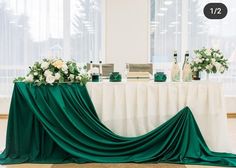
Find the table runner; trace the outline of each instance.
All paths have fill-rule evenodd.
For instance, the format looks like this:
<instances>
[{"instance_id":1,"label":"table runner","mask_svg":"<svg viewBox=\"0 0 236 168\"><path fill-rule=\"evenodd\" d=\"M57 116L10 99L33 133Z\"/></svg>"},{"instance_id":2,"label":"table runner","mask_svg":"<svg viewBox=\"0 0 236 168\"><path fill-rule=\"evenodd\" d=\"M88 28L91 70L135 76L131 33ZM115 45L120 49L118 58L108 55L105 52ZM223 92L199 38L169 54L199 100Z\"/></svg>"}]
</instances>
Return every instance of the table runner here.
<instances>
[{"instance_id":1,"label":"table runner","mask_svg":"<svg viewBox=\"0 0 236 168\"><path fill-rule=\"evenodd\" d=\"M35 86L23 83L15 83L9 116L6 145L6 148L0 156L0 164L25 163L62 163L75 162L79 163L90 162L115 163L134 162L140 163L147 162L162 162L188 164L217 165L220 166L236 166L236 155L232 154L212 152L207 146L201 134L190 109L186 107L179 112L172 118L157 128L141 136L129 138L116 135L102 124L98 117L85 87L77 84L64 84L53 86Z\"/></svg>"}]
</instances>

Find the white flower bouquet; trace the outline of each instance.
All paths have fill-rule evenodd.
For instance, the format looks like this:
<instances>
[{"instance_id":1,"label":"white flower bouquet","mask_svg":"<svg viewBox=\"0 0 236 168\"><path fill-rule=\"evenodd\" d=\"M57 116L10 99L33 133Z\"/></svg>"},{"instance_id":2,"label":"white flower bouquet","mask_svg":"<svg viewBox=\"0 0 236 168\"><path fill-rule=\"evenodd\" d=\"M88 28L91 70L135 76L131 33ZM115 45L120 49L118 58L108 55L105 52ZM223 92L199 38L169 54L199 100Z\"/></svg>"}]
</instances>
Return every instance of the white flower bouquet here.
<instances>
[{"instance_id":1,"label":"white flower bouquet","mask_svg":"<svg viewBox=\"0 0 236 168\"><path fill-rule=\"evenodd\" d=\"M76 82L81 84L84 85L90 80L90 76L86 71L86 66L82 66L73 61L68 61L66 62L61 59L44 59L40 62L35 62L33 66L28 68L30 68L30 69L29 73L24 77L19 77L14 80L14 82L25 82L34 83L38 85L44 84L63 83L71 83Z\"/></svg>"},{"instance_id":2,"label":"white flower bouquet","mask_svg":"<svg viewBox=\"0 0 236 168\"><path fill-rule=\"evenodd\" d=\"M195 50L194 52L196 55L191 64L191 68L193 72L198 72L205 71L208 73L218 73L216 72L224 73L229 68L228 65L228 61L223 55L220 51L221 50L216 50L212 48L208 49L204 48L200 50Z\"/></svg>"}]
</instances>

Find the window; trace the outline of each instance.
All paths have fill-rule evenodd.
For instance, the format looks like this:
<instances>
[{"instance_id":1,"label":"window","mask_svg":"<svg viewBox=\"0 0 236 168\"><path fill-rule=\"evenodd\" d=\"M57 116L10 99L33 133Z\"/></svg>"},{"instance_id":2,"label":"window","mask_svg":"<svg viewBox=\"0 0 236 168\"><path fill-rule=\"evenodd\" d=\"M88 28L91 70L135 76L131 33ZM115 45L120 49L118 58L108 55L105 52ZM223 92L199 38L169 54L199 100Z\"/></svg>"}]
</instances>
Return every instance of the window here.
<instances>
[{"instance_id":1,"label":"window","mask_svg":"<svg viewBox=\"0 0 236 168\"><path fill-rule=\"evenodd\" d=\"M1 0L0 3L0 55L0 96L10 96L12 89L12 82L15 77L25 75L28 69L28 66L41 59L47 57L58 57L66 60L73 59L79 62L99 61L101 59L102 37L102 24L101 0L21 0Z\"/></svg>"},{"instance_id":2,"label":"window","mask_svg":"<svg viewBox=\"0 0 236 168\"><path fill-rule=\"evenodd\" d=\"M195 0L189 0L188 23L189 48L191 51L203 47L203 46L208 47L218 48L222 51L224 55L230 62L230 66L228 71L222 75L211 75L211 77L223 81L225 85L225 94L230 95L236 95L236 87L235 89L236 81L236 25L235 21L236 17L236 1L231 1L221 0L220 2L224 3L228 7L228 12L227 16L223 19L219 20L211 20L206 18L201 11L207 3L211 1ZM195 11L193 12L190 11Z\"/></svg>"},{"instance_id":3,"label":"window","mask_svg":"<svg viewBox=\"0 0 236 168\"><path fill-rule=\"evenodd\" d=\"M194 57L193 50L199 49L203 47L208 47L219 48L230 62L230 69L223 75L218 74L210 76L213 79L223 81L225 85L225 94L236 95L236 90L235 86L236 82L236 26L235 20L236 16L236 1L231 1L223 0L217 1L225 4L228 9L228 14L223 20L211 20L206 18L203 13L204 6L213 1L207 0L151 0L150 34L151 45L150 47L151 53L150 57L152 62L157 65L158 68L164 69L167 73L170 71L170 67L172 60L173 51L177 49L179 63L183 63L183 57L186 50L190 50L190 56Z\"/></svg>"},{"instance_id":4,"label":"window","mask_svg":"<svg viewBox=\"0 0 236 168\"><path fill-rule=\"evenodd\" d=\"M151 61L155 63L158 62L171 62L174 50L181 51L181 4L182 4L180 0L173 1L155 0L151 0L151 54Z\"/></svg>"}]
</instances>

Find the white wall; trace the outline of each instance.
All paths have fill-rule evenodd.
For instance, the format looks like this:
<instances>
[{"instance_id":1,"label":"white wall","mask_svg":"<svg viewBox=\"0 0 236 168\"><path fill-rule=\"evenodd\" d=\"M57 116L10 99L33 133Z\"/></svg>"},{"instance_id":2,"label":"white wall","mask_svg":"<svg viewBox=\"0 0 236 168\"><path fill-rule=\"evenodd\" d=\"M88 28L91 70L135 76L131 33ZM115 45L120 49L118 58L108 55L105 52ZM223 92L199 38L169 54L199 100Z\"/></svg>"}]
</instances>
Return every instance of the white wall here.
<instances>
[{"instance_id":1,"label":"white wall","mask_svg":"<svg viewBox=\"0 0 236 168\"><path fill-rule=\"evenodd\" d=\"M0 114L8 114L10 105L10 99L12 98L8 97L0 97Z\"/></svg>"},{"instance_id":2,"label":"white wall","mask_svg":"<svg viewBox=\"0 0 236 168\"><path fill-rule=\"evenodd\" d=\"M148 31L149 27L148 23L149 9L148 11L149 5L149 0L106 0L106 7L105 30L105 40L106 46L105 44L106 63L115 63L115 71L124 72L125 63L148 63L148 39L149 41Z\"/></svg>"},{"instance_id":3,"label":"white wall","mask_svg":"<svg viewBox=\"0 0 236 168\"><path fill-rule=\"evenodd\" d=\"M236 97L234 96L225 96L225 100L226 112L229 113L236 113Z\"/></svg>"}]
</instances>

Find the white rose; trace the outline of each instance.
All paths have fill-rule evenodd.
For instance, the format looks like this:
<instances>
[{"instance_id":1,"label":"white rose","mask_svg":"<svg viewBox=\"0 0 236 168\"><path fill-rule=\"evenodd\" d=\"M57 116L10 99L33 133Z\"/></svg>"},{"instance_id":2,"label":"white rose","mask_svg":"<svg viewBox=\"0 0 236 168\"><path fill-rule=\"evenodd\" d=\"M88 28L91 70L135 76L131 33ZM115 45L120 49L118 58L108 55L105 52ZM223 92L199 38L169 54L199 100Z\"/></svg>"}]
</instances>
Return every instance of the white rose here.
<instances>
[{"instance_id":1,"label":"white rose","mask_svg":"<svg viewBox=\"0 0 236 168\"><path fill-rule=\"evenodd\" d=\"M38 72L34 72L34 76L37 76L38 74Z\"/></svg>"},{"instance_id":2,"label":"white rose","mask_svg":"<svg viewBox=\"0 0 236 168\"><path fill-rule=\"evenodd\" d=\"M64 63L62 66L62 68L61 68L63 72L66 72L68 70L68 66Z\"/></svg>"},{"instance_id":3,"label":"white rose","mask_svg":"<svg viewBox=\"0 0 236 168\"><path fill-rule=\"evenodd\" d=\"M31 74L29 75L25 78L26 83L27 82L33 82L33 75Z\"/></svg>"},{"instance_id":4,"label":"white rose","mask_svg":"<svg viewBox=\"0 0 236 168\"><path fill-rule=\"evenodd\" d=\"M55 80L59 80L61 76L60 73L56 73L55 76Z\"/></svg>"},{"instance_id":5,"label":"white rose","mask_svg":"<svg viewBox=\"0 0 236 168\"><path fill-rule=\"evenodd\" d=\"M205 58L196 58L195 61L197 64L200 63L202 63L204 59Z\"/></svg>"},{"instance_id":6,"label":"white rose","mask_svg":"<svg viewBox=\"0 0 236 168\"><path fill-rule=\"evenodd\" d=\"M82 68L80 71L80 74L86 74L87 72L85 71L87 70Z\"/></svg>"},{"instance_id":7,"label":"white rose","mask_svg":"<svg viewBox=\"0 0 236 168\"><path fill-rule=\"evenodd\" d=\"M211 70L212 68L212 66L208 65L206 67L207 70Z\"/></svg>"},{"instance_id":8,"label":"white rose","mask_svg":"<svg viewBox=\"0 0 236 168\"><path fill-rule=\"evenodd\" d=\"M44 61L43 61L41 65L41 68L44 70L48 68L49 67L49 63Z\"/></svg>"},{"instance_id":9,"label":"white rose","mask_svg":"<svg viewBox=\"0 0 236 168\"><path fill-rule=\"evenodd\" d=\"M220 73L222 73L226 70L225 69L222 65L219 70Z\"/></svg>"},{"instance_id":10,"label":"white rose","mask_svg":"<svg viewBox=\"0 0 236 168\"><path fill-rule=\"evenodd\" d=\"M196 58L195 57L194 62L198 63L198 58Z\"/></svg>"},{"instance_id":11,"label":"white rose","mask_svg":"<svg viewBox=\"0 0 236 168\"><path fill-rule=\"evenodd\" d=\"M220 63L216 62L212 64L216 67L217 72L218 71L220 71L221 65Z\"/></svg>"},{"instance_id":12,"label":"white rose","mask_svg":"<svg viewBox=\"0 0 236 168\"><path fill-rule=\"evenodd\" d=\"M224 57L224 56L221 52L220 54L218 53L217 52L216 57L220 58L218 57Z\"/></svg>"},{"instance_id":13,"label":"white rose","mask_svg":"<svg viewBox=\"0 0 236 168\"><path fill-rule=\"evenodd\" d=\"M198 69L195 67L194 66L194 70L193 68L194 72L197 72Z\"/></svg>"},{"instance_id":14,"label":"white rose","mask_svg":"<svg viewBox=\"0 0 236 168\"><path fill-rule=\"evenodd\" d=\"M80 68L83 69L84 65L85 64L80 63L76 63L77 68L80 69Z\"/></svg>"},{"instance_id":15,"label":"white rose","mask_svg":"<svg viewBox=\"0 0 236 168\"><path fill-rule=\"evenodd\" d=\"M216 60L214 58L211 60L213 64L214 62L215 64Z\"/></svg>"},{"instance_id":16,"label":"white rose","mask_svg":"<svg viewBox=\"0 0 236 168\"><path fill-rule=\"evenodd\" d=\"M201 54L197 53L197 57L201 58L202 57Z\"/></svg>"},{"instance_id":17,"label":"white rose","mask_svg":"<svg viewBox=\"0 0 236 168\"><path fill-rule=\"evenodd\" d=\"M208 48L205 52L205 54L209 56L210 54L211 56L211 50L209 49Z\"/></svg>"},{"instance_id":18,"label":"white rose","mask_svg":"<svg viewBox=\"0 0 236 168\"><path fill-rule=\"evenodd\" d=\"M68 74L68 70L67 70L63 72L66 74Z\"/></svg>"},{"instance_id":19,"label":"white rose","mask_svg":"<svg viewBox=\"0 0 236 168\"><path fill-rule=\"evenodd\" d=\"M81 80L81 76L77 76L76 79L77 80Z\"/></svg>"},{"instance_id":20,"label":"white rose","mask_svg":"<svg viewBox=\"0 0 236 168\"><path fill-rule=\"evenodd\" d=\"M207 61L209 61L208 57L206 60Z\"/></svg>"},{"instance_id":21,"label":"white rose","mask_svg":"<svg viewBox=\"0 0 236 168\"><path fill-rule=\"evenodd\" d=\"M211 64L209 65L211 69L213 68L213 64Z\"/></svg>"},{"instance_id":22,"label":"white rose","mask_svg":"<svg viewBox=\"0 0 236 168\"><path fill-rule=\"evenodd\" d=\"M50 76L52 76L52 72L50 70L46 70L44 73L44 75L45 77Z\"/></svg>"},{"instance_id":23,"label":"white rose","mask_svg":"<svg viewBox=\"0 0 236 168\"><path fill-rule=\"evenodd\" d=\"M70 74L69 77L69 79L73 80L74 79L74 75L72 74Z\"/></svg>"},{"instance_id":24,"label":"white rose","mask_svg":"<svg viewBox=\"0 0 236 168\"><path fill-rule=\"evenodd\" d=\"M46 82L50 84L52 84L55 80L55 76L51 75L48 75L46 78Z\"/></svg>"}]
</instances>

